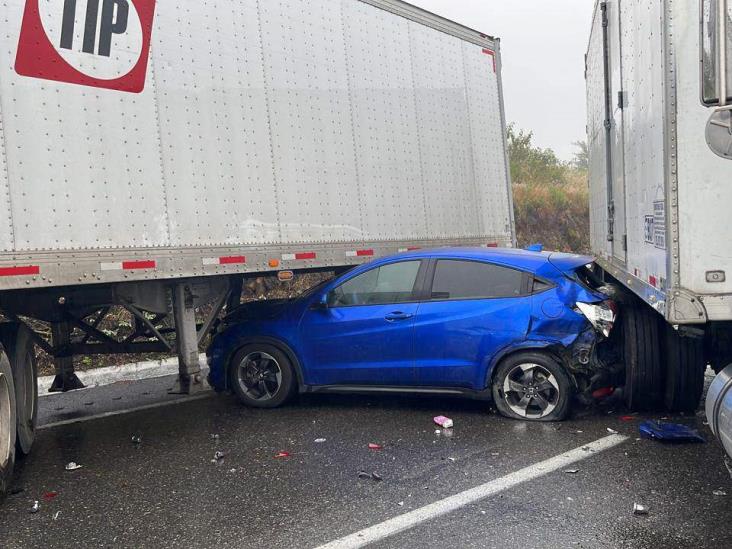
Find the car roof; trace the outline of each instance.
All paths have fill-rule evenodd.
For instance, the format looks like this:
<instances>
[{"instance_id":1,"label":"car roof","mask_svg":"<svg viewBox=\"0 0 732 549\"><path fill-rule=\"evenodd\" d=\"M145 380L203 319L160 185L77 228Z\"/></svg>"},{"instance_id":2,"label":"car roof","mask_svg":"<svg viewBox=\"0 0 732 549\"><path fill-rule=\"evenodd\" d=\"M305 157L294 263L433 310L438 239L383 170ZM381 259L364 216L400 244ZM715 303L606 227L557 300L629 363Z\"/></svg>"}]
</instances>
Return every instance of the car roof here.
<instances>
[{"instance_id":1,"label":"car roof","mask_svg":"<svg viewBox=\"0 0 732 549\"><path fill-rule=\"evenodd\" d=\"M520 249L510 248L463 247L450 247L409 251L380 259L380 263L395 259L456 258L460 259L488 261L528 271L536 272L549 263L565 266L571 264L582 265L594 262L593 257L553 252L537 252Z\"/></svg>"}]
</instances>

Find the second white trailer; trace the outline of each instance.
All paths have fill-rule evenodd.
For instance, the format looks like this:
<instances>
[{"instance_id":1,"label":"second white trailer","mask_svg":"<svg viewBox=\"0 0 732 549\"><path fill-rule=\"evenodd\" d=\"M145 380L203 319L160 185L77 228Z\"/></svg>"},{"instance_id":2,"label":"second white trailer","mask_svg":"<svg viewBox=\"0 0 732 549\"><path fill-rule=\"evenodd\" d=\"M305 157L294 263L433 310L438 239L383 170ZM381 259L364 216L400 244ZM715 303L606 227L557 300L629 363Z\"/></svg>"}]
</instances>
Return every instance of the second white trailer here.
<instances>
[{"instance_id":1,"label":"second white trailer","mask_svg":"<svg viewBox=\"0 0 732 549\"><path fill-rule=\"evenodd\" d=\"M718 369L732 361L732 225L728 222L732 195L732 28L727 0L611 0L597 2L586 60L592 247L605 276L639 298L625 307L625 331L626 395L630 404L654 406L663 399L670 409L693 409L699 404L705 365L710 362Z\"/></svg>"}]
</instances>

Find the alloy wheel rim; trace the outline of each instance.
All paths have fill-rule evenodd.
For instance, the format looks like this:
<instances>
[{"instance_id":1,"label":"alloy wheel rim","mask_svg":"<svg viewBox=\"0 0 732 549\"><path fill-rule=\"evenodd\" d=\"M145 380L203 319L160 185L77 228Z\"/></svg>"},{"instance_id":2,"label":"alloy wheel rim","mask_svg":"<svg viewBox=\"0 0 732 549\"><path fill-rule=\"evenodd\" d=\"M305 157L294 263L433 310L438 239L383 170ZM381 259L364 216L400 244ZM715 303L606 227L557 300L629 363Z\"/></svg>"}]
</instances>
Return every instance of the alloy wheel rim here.
<instances>
[{"instance_id":1,"label":"alloy wheel rim","mask_svg":"<svg viewBox=\"0 0 732 549\"><path fill-rule=\"evenodd\" d=\"M258 401L265 401L273 399L279 393L282 383L282 370L277 360L270 354L263 352L253 352L245 356L238 365L237 378L241 389L248 398Z\"/></svg>"},{"instance_id":2,"label":"alloy wheel rim","mask_svg":"<svg viewBox=\"0 0 732 549\"><path fill-rule=\"evenodd\" d=\"M11 436L12 426L10 425L11 419L11 413L10 408L11 404L10 395L10 387L7 379L5 375L0 372L0 466L5 467L9 461L12 441Z\"/></svg>"},{"instance_id":3,"label":"alloy wheel rim","mask_svg":"<svg viewBox=\"0 0 732 549\"><path fill-rule=\"evenodd\" d=\"M555 376L542 365L528 363L515 366L504 379L503 390L505 402L513 412L522 417L530 419L540 419L549 415L556 409L560 398L560 389Z\"/></svg>"}]
</instances>

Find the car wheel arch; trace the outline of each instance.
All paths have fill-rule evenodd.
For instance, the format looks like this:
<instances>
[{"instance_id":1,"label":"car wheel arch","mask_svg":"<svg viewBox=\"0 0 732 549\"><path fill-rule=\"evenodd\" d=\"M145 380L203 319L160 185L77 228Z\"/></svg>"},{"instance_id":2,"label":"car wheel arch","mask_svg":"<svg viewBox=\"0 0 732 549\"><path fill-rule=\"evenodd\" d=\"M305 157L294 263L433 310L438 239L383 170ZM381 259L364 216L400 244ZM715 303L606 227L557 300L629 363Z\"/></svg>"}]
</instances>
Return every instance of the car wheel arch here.
<instances>
[{"instance_id":1,"label":"car wheel arch","mask_svg":"<svg viewBox=\"0 0 732 549\"><path fill-rule=\"evenodd\" d=\"M564 369L575 387L577 383L573 374L566 366L561 353L562 345L553 341L525 341L518 345L514 345L507 348L498 353L489 364L487 368L485 377L484 390L491 390L494 379L499 366L503 362L518 354L528 352L538 352L547 354L560 365L565 366Z\"/></svg>"},{"instance_id":2,"label":"car wheel arch","mask_svg":"<svg viewBox=\"0 0 732 549\"><path fill-rule=\"evenodd\" d=\"M225 379L226 389L231 390L230 381L230 374L232 366L231 362L237 352L245 346L255 344L265 344L274 347L285 354L292 364L295 371L298 391L305 387L304 376L301 363L297 355L289 344L278 338L267 336L251 336L239 339L228 354L225 361L226 366Z\"/></svg>"}]
</instances>

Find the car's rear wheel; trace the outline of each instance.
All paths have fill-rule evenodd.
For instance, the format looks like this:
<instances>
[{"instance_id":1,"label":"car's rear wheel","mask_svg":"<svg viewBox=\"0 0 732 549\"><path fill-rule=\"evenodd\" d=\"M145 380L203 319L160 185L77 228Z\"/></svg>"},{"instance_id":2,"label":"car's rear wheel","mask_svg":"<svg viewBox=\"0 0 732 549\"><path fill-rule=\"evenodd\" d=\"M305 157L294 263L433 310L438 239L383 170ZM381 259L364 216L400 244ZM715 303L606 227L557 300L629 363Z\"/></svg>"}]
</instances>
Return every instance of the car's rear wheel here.
<instances>
[{"instance_id":1,"label":"car's rear wheel","mask_svg":"<svg viewBox=\"0 0 732 549\"><path fill-rule=\"evenodd\" d=\"M231 386L238 397L247 406L262 408L274 408L282 405L292 396L297 386L295 373L292 363L286 355L276 347L266 344L249 344L240 349L234 356L230 364L230 376Z\"/></svg>"},{"instance_id":2,"label":"car's rear wheel","mask_svg":"<svg viewBox=\"0 0 732 549\"><path fill-rule=\"evenodd\" d=\"M566 417L570 409L573 391L573 385L564 367L548 354L537 352L523 352L509 357L500 364L493 379L492 390L495 405L504 416L517 419L540 421L559 421Z\"/></svg>"}]
</instances>

